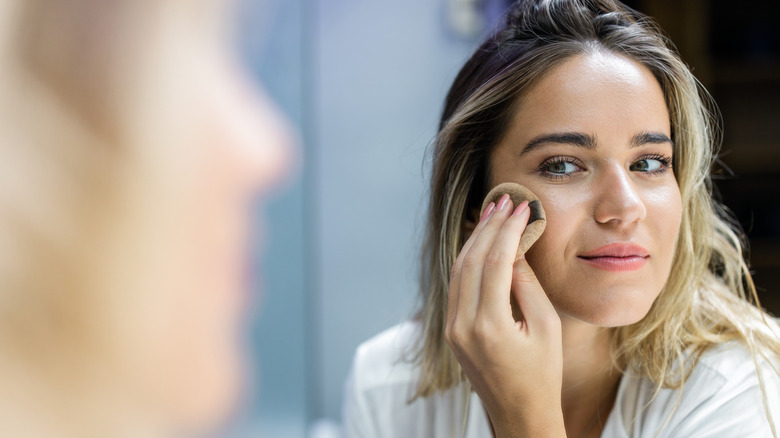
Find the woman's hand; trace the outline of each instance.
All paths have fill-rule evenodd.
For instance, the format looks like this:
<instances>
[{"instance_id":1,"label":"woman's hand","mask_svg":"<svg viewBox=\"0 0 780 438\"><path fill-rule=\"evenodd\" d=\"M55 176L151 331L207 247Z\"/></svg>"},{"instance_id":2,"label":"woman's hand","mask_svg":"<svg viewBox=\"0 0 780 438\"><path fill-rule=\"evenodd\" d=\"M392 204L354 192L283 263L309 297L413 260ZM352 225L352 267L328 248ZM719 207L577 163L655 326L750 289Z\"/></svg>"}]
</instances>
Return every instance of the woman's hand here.
<instances>
[{"instance_id":1,"label":"woman's hand","mask_svg":"<svg viewBox=\"0 0 780 438\"><path fill-rule=\"evenodd\" d=\"M518 244L531 214L525 201L514 210L508 195L504 195L496 205L490 204L460 253L452 269L449 288L448 320L445 332L446 339L469 380L480 397L493 425L496 436L500 438L526 436L565 436L561 404L562 366L562 344L560 319L525 259L515 260ZM514 319L510 300L513 296L522 316L520 322Z\"/></svg>"}]
</instances>

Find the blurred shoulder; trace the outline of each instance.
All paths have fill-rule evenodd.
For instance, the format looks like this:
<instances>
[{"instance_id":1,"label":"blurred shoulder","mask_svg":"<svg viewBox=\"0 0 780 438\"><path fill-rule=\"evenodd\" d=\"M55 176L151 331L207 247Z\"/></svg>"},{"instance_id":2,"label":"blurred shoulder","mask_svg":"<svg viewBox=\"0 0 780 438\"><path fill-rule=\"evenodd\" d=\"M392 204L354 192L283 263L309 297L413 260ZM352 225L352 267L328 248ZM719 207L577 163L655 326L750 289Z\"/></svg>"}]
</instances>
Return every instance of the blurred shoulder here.
<instances>
[{"instance_id":1,"label":"blurred shoulder","mask_svg":"<svg viewBox=\"0 0 780 438\"><path fill-rule=\"evenodd\" d=\"M416 368L409 357L420 335L420 323L413 321L406 321L383 331L362 343L356 351L353 363L353 377L362 389L366 390L380 386L384 386L410 382L417 379L417 373Z\"/></svg>"}]
</instances>

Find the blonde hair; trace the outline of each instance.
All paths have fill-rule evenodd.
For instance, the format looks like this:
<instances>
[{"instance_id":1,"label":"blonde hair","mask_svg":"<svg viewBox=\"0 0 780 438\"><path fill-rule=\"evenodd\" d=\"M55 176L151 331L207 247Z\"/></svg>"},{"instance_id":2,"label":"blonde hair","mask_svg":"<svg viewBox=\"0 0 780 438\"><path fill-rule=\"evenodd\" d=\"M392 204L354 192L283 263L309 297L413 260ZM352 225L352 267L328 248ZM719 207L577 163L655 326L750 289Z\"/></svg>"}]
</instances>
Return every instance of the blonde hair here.
<instances>
[{"instance_id":1,"label":"blonde hair","mask_svg":"<svg viewBox=\"0 0 780 438\"><path fill-rule=\"evenodd\" d=\"M0 9L0 72L0 152L0 342L0 377L6 378L21 370L45 392L58 398L56 409L79 403L81 396L96 387L122 380L115 365L142 362L144 358L128 358L123 341L141 339L132 333L153 315L141 313L139 296L149 291L155 275L149 268L164 256L150 257L150 244L164 234L161 206L165 206L176 179L169 164L188 155L182 149L183 118L179 114L188 107L186 96L190 80L176 63L188 54L177 53L185 24L192 33L212 31L202 25L214 20L204 2L68 0L9 0Z\"/></svg>"},{"instance_id":2,"label":"blonde hair","mask_svg":"<svg viewBox=\"0 0 780 438\"><path fill-rule=\"evenodd\" d=\"M679 388L703 352L715 345L734 340L744 343L756 359L777 359L780 346L776 324L760 309L754 286L743 255L744 239L725 209L712 199L710 171L720 140L718 114L713 102L656 26L649 19L613 0L518 0L508 14L506 24L483 43L463 67L448 93L434 150L428 219L422 256L421 289L422 304L418 316L423 326L422 336L414 350L414 358L421 376L415 397L424 397L448 388L465 379L458 364L444 340L449 272L466 238L464 223L477 218L473 217L489 187L489 158L492 148L500 141L516 105L539 78L571 56L603 49L625 56L644 65L661 84L669 110L674 150L674 171L680 188L683 209L672 272L648 314L638 323L614 329L612 347L615 362L622 370L631 369L652 379L660 387ZM676 360L687 366L675 367Z\"/></svg>"}]
</instances>

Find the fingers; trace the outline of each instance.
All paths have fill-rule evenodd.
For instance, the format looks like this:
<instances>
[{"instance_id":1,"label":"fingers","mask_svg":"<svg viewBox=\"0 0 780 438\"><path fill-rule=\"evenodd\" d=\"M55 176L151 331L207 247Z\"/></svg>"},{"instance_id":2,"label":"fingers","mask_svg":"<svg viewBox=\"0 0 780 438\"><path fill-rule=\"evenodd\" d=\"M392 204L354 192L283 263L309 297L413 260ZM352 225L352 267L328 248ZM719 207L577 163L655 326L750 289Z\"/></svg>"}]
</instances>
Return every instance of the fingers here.
<instances>
[{"instance_id":1,"label":"fingers","mask_svg":"<svg viewBox=\"0 0 780 438\"><path fill-rule=\"evenodd\" d=\"M484 313L483 321L503 319L503 323L514 324L509 305L513 265L520 239L529 218L530 212L525 202L514 210L509 196L503 196L493 212L488 208L457 258L451 273L448 301L448 330L452 330L456 319L460 326L471 326L478 313ZM505 318L497 318L498 314Z\"/></svg>"},{"instance_id":2,"label":"fingers","mask_svg":"<svg viewBox=\"0 0 780 438\"><path fill-rule=\"evenodd\" d=\"M511 308L509 304L510 293L513 276L513 266L517 253L518 246L530 216L530 212L527 202L522 202L506 220L498 232L490 249L485 258L479 298L478 312L493 322L514 323L514 319L511 316ZM504 313L505 318L497 317Z\"/></svg>"},{"instance_id":3,"label":"fingers","mask_svg":"<svg viewBox=\"0 0 780 438\"><path fill-rule=\"evenodd\" d=\"M515 325L510 299L513 293L523 316L523 322L526 330L531 326L553 325L559 318L532 270L524 258L515 261L518 246L530 216L530 212L526 201L513 210L510 199L505 195L493 209L488 208L460 253L453 266L449 287L447 337L451 338L453 330L458 327L465 328L474 327L475 322L487 329L501 325Z\"/></svg>"},{"instance_id":4,"label":"fingers","mask_svg":"<svg viewBox=\"0 0 780 438\"><path fill-rule=\"evenodd\" d=\"M499 201L493 214L489 217L470 247L462 251L459 270L459 283L457 311L458 317L462 322L472 321L476 315L479 301L486 257L495 243L498 234L510 213L512 206L509 196L505 195ZM508 293L511 283L511 279L507 279L504 287Z\"/></svg>"},{"instance_id":5,"label":"fingers","mask_svg":"<svg viewBox=\"0 0 780 438\"><path fill-rule=\"evenodd\" d=\"M560 320L554 308L526 259L523 257L514 263L512 286L512 293L523 316L523 329L530 331L536 330L555 331L560 331Z\"/></svg>"},{"instance_id":6,"label":"fingers","mask_svg":"<svg viewBox=\"0 0 780 438\"><path fill-rule=\"evenodd\" d=\"M530 215L526 201L514 210L509 196L503 196L493 209L488 208L455 260L450 276L448 312L445 339L467 377L489 410L491 406L501 411L501 404L511 400L539 400L538 394L560 394L561 346L560 321L527 262L523 258L515 262L519 245ZM524 317L522 323L518 324L512 314L511 298L513 293ZM543 368L544 372L529 376L526 370ZM560 399L552 400L551 407L560 406ZM546 367L533 367L540 359ZM558 320L558 333L552 330ZM536 329L537 324L548 329Z\"/></svg>"},{"instance_id":7,"label":"fingers","mask_svg":"<svg viewBox=\"0 0 780 438\"><path fill-rule=\"evenodd\" d=\"M465 243L451 269L450 276L450 280L448 292L448 315L447 320L450 321L455 317L459 300L461 269L463 259L470 249L489 219L495 211L495 204L491 203L485 210L482 215L479 222Z\"/></svg>"}]
</instances>

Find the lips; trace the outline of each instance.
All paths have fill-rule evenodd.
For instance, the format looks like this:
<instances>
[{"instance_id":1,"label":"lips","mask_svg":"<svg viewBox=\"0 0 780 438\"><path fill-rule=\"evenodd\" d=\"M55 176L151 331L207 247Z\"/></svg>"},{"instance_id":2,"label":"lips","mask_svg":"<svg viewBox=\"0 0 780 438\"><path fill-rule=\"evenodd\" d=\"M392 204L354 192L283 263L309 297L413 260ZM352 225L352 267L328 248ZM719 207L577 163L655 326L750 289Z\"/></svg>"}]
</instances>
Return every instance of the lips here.
<instances>
[{"instance_id":1,"label":"lips","mask_svg":"<svg viewBox=\"0 0 780 438\"><path fill-rule=\"evenodd\" d=\"M613 243L595 249L586 253L578 255L578 258L590 266L607 271L629 271L639 269L645 265L650 256L647 250L640 245L625 243Z\"/></svg>"}]
</instances>

